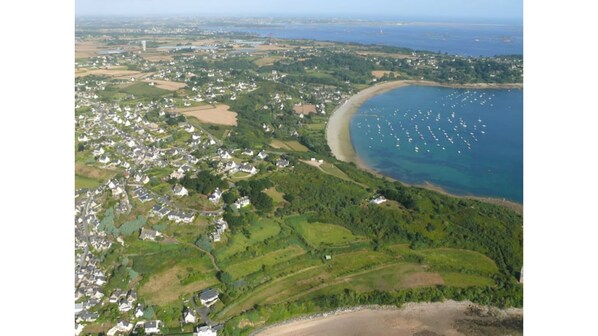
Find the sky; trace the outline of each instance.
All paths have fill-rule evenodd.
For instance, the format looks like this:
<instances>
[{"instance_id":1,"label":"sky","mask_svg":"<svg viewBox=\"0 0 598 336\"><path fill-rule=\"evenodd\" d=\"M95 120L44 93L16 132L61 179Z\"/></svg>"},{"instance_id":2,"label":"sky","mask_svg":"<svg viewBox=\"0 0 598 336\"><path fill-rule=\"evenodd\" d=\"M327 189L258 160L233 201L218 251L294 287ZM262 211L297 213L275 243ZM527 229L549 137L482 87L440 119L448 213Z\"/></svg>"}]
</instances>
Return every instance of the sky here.
<instances>
[{"instance_id":1,"label":"sky","mask_svg":"<svg viewBox=\"0 0 598 336\"><path fill-rule=\"evenodd\" d=\"M75 10L77 16L110 16L114 15L125 16L185 15L208 16L307 16L361 18L369 19L378 17L392 19L421 18L443 18L496 19L521 20L523 16L523 0L296 0L292 1L276 0L75 0Z\"/></svg>"}]
</instances>

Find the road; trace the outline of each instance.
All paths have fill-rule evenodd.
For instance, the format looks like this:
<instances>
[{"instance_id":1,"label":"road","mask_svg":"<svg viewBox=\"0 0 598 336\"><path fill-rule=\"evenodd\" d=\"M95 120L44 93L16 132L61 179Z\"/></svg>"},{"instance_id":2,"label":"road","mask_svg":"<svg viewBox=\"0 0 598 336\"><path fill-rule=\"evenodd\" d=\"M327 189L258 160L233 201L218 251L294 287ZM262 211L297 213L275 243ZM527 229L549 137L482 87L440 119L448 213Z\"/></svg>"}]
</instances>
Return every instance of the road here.
<instances>
[{"instance_id":1,"label":"road","mask_svg":"<svg viewBox=\"0 0 598 336\"><path fill-rule=\"evenodd\" d=\"M89 252L89 247L90 243L89 236L89 223L87 217L91 204L93 201L94 197L93 197L95 193L92 191L90 191L90 195L88 198L82 213L81 216L83 220L81 224L83 227L83 239L85 240L86 244L83 252L77 263L77 268L82 268L86 266L85 258ZM77 278L75 274L75 280L76 288L78 288L79 284L77 284ZM99 188L100 192L105 188L103 186Z\"/></svg>"}]
</instances>

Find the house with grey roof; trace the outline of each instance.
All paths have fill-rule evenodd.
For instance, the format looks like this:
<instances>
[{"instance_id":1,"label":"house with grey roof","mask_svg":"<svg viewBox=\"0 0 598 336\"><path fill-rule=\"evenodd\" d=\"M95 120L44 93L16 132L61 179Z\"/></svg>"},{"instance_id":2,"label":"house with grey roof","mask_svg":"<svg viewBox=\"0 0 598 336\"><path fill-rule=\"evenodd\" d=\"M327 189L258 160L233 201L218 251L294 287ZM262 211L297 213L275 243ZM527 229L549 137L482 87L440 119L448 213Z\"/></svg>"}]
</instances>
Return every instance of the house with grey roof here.
<instances>
[{"instance_id":1,"label":"house with grey roof","mask_svg":"<svg viewBox=\"0 0 598 336\"><path fill-rule=\"evenodd\" d=\"M146 334L155 334L160 333L160 329L162 326L162 321L158 320L151 320L153 321L148 321L143 324L144 330Z\"/></svg>"},{"instance_id":2,"label":"house with grey roof","mask_svg":"<svg viewBox=\"0 0 598 336\"><path fill-rule=\"evenodd\" d=\"M207 307L208 307L214 304L218 299L218 292L214 289L209 288L202 291L199 296L200 300L201 303Z\"/></svg>"}]
</instances>

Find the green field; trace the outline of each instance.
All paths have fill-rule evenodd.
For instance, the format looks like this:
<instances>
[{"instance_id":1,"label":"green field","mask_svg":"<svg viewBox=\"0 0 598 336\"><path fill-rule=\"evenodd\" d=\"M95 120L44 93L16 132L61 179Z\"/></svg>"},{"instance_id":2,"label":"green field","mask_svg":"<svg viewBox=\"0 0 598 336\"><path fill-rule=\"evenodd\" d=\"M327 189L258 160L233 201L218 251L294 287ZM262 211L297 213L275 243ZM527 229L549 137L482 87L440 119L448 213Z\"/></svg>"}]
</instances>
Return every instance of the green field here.
<instances>
[{"instance_id":1,"label":"green field","mask_svg":"<svg viewBox=\"0 0 598 336\"><path fill-rule=\"evenodd\" d=\"M170 91L151 86L147 83L143 82L138 82L122 89L123 92L135 95L135 96L150 97L160 97L169 94L173 93Z\"/></svg>"},{"instance_id":2,"label":"green field","mask_svg":"<svg viewBox=\"0 0 598 336\"><path fill-rule=\"evenodd\" d=\"M423 257L424 263L430 265L431 269L440 270L466 271L474 272L485 275L493 274L499 271L495 263L489 258L478 252L458 249L442 248L438 248L436 249L429 249L416 251L415 253Z\"/></svg>"},{"instance_id":3,"label":"green field","mask_svg":"<svg viewBox=\"0 0 598 336\"><path fill-rule=\"evenodd\" d=\"M287 219L288 223L297 230L297 231L306 241L310 246L315 247L332 246L345 245L359 241L363 241L366 237L357 236L353 235L351 231L343 227L338 225L321 223L317 222L313 223L308 223L306 218L302 216L295 216Z\"/></svg>"},{"instance_id":4,"label":"green field","mask_svg":"<svg viewBox=\"0 0 598 336\"><path fill-rule=\"evenodd\" d=\"M269 219L261 219L249 228L250 236L249 238L245 237L241 232L232 235L225 246L217 248L215 252L216 257L220 260L225 260L238 253L245 251L246 247L265 240L271 237L278 235L281 229L278 223Z\"/></svg>"},{"instance_id":5,"label":"green field","mask_svg":"<svg viewBox=\"0 0 598 336\"><path fill-rule=\"evenodd\" d=\"M452 272L441 272L440 274L444 281L444 284L448 286L460 287L483 286L492 286L495 284L493 280L487 277L479 275L472 274L468 274Z\"/></svg>"},{"instance_id":6,"label":"green field","mask_svg":"<svg viewBox=\"0 0 598 336\"><path fill-rule=\"evenodd\" d=\"M283 141L275 139L274 141L273 139L270 145L274 148L302 152L307 152L310 150L309 149L297 141L295 140L287 141Z\"/></svg>"},{"instance_id":7,"label":"green field","mask_svg":"<svg viewBox=\"0 0 598 336\"><path fill-rule=\"evenodd\" d=\"M271 252L259 257L229 265L224 269L235 278L239 278L252 273L259 271L263 265L270 266L287 261L295 257L305 253L305 251L300 247L296 245L291 245L284 249Z\"/></svg>"},{"instance_id":8,"label":"green field","mask_svg":"<svg viewBox=\"0 0 598 336\"><path fill-rule=\"evenodd\" d=\"M344 180L352 181L346 174L334 165L330 163L326 162L325 162L320 165L321 169L328 174L340 178Z\"/></svg>"},{"instance_id":9,"label":"green field","mask_svg":"<svg viewBox=\"0 0 598 336\"><path fill-rule=\"evenodd\" d=\"M132 268L143 277L138 294L148 303L164 305L174 302L184 295L188 295L218 283L213 267L207 255L196 248L179 244L166 244L136 240L128 245L127 252L137 252L128 255L128 259L132 261Z\"/></svg>"},{"instance_id":10,"label":"green field","mask_svg":"<svg viewBox=\"0 0 598 336\"><path fill-rule=\"evenodd\" d=\"M98 187L101 183L100 181L86 177L78 175L75 175L75 188L78 189L83 188L92 189Z\"/></svg>"}]
</instances>

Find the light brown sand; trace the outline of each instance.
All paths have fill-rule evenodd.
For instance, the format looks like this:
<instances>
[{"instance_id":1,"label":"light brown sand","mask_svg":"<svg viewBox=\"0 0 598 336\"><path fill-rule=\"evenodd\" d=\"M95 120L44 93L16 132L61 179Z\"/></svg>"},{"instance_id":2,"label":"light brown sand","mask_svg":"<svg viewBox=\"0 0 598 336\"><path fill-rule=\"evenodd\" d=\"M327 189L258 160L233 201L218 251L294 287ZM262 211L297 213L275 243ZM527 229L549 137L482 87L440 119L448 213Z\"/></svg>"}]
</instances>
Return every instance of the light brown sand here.
<instances>
[{"instance_id":1,"label":"light brown sand","mask_svg":"<svg viewBox=\"0 0 598 336\"><path fill-rule=\"evenodd\" d=\"M443 335L447 336L468 335L522 335L523 311L519 309L500 310L493 308L480 307L469 302L446 301L441 303L414 303L406 304L402 309L363 309L345 312L331 313L326 316L296 321L274 326L256 334L260 336L284 336L288 335L301 336L322 335L333 336L372 335L417 335L426 336Z\"/></svg>"},{"instance_id":2,"label":"light brown sand","mask_svg":"<svg viewBox=\"0 0 598 336\"><path fill-rule=\"evenodd\" d=\"M492 89L519 89L524 87L521 83L495 84L489 83L463 84L444 84L430 81L410 80L400 80L381 83L365 89L352 96L335 110L327 122L326 133L327 141L334 157L342 161L355 163L360 168L378 176L382 176L366 164L357 156L351 143L349 127L351 118L361 105L370 98L396 88L412 85L419 85L461 88ZM524 212L521 204L500 199L486 197L466 196L464 198L474 199L507 207L520 213ZM455 197L460 197L451 194L445 191L441 188L429 183L427 183L419 186ZM385 177L390 180L394 180L393 178Z\"/></svg>"},{"instance_id":3,"label":"light brown sand","mask_svg":"<svg viewBox=\"0 0 598 336\"><path fill-rule=\"evenodd\" d=\"M237 113L229 110L229 106L224 104L218 104L214 106L210 105L204 105L196 107L182 108L175 109L173 112L181 113L188 116L192 116L203 122L213 124L236 126L237 124Z\"/></svg>"}]
</instances>

